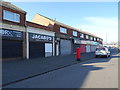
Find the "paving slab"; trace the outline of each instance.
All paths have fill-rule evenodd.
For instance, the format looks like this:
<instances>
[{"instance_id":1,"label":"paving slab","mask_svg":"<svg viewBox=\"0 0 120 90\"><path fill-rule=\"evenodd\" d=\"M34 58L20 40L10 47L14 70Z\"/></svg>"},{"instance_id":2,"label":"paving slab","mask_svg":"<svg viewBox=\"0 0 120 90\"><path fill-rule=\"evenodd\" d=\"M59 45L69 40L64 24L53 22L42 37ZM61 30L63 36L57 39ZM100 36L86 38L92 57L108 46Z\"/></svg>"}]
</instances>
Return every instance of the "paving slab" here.
<instances>
[{"instance_id":1,"label":"paving slab","mask_svg":"<svg viewBox=\"0 0 120 90\"><path fill-rule=\"evenodd\" d=\"M35 76L38 75L49 72L50 71L51 71L61 68L72 65L77 63L81 63L79 62L87 60L94 58L95 57L94 53L84 53L82 54L81 55L81 61L78 62L76 59L76 55L72 55L58 56L44 58L40 58L28 59L29 60L25 59L23 60L9 61L3 62L2 67L2 74L3 78L2 81L3 85L11 83L17 81L28 78L29 77Z\"/></svg>"}]
</instances>

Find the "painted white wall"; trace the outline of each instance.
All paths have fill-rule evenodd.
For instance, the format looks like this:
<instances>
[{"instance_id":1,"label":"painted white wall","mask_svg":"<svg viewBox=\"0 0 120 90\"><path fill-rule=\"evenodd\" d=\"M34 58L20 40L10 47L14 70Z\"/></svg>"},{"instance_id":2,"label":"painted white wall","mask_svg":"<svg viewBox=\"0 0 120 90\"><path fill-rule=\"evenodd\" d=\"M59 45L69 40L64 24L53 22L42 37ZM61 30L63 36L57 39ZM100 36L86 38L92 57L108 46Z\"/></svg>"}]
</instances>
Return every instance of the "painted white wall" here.
<instances>
[{"instance_id":1,"label":"painted white wall","mask_svg":"<svg viewBox=\"0 0 120 90\"><path fill-rule=\"evenodd\" d=\"M59 43L57 43L56 46L56 54L58 57L59 53Z\"/></svg>"},{"instance_id":2,"label":"painted white wall","mask_svg":"<svg viewBox=\"0 0 120 90\"><path fill-rule=\"evenodd\" d=\"M29 59L29 35L27 31L26 33L26 39L27 49L26 47L27 50L26 51L27 59Z\"/></svg>"},{"instance_id":3,"label":"painted white wall","mask_svg":"<svg viewBox=\"0 0 120 90\"><path fill-rule=\"evenodd\" d=\"M55 56L55 37L53 35L53 56Z\"/></svg>"},{"instance_id":4,"label":"painted white wall","mask_svg":"<svg viewBox=\"0 0 120 90\"><path fill-rule=\"evenodd\" d=\"M4 23L3 22L1 26L0 24L0 28L8 29L13 30L25 32L25 27L17 25L12 25Z\"/></svg>"},{"instance_id":5,"label":"painted white wall","mask_svg":"<svg viewBox=\"0 0 120 90\"><path fill-rule=\"evenodd\" d=\"M42 34L46 35L55 36L55 33L51 31L47 31L43 29L36 28L32 27L28 27L27 30L27 31L31 33Z\"/></svg>"}]
</instances>

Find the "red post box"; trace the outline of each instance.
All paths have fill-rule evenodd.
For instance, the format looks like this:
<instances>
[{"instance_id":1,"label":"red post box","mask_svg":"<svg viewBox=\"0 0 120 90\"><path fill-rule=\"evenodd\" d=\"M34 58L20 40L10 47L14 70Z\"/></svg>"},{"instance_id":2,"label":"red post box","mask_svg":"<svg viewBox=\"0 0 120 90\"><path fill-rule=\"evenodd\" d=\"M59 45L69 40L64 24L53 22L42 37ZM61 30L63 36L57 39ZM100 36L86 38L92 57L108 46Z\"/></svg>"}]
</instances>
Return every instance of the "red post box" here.
<instances>
[{"instance_id":1,"label":"red post box","mask_svg":"<svg viewBox=\"0 0 120 90\"><path fill-rule=\"evenodd\" d=\"M76 55L77 61L80 61L81 56L80 53L80 48L77 48L76 51Z\"/></svg>"}]
</instances>

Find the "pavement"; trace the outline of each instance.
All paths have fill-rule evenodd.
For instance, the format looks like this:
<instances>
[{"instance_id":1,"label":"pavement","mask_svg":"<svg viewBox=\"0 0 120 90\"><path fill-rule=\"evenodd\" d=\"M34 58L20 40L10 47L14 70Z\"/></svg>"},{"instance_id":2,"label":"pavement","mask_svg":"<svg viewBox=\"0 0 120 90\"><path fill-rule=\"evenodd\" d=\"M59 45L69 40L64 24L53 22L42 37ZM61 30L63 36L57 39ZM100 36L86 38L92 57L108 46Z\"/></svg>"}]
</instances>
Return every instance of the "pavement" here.
<instances>
[{"instance_id":1,"label":"pavement","mask_svg":"<svg viewBox=\"0 0 120 90\"><path fill-rule=\"evenodd\" d=\"M41 58L28 59L28 60L26 59L22 60L8 61L2 62L2 82L3 86L6 85L7 85L18 82L24 80L34 77L47 73L53 71L66 67L79 63L92 59L96 56L95 55L94 53L82 53L81 56L81 61L77 61L76 59L76 55L72 55L58 56L51 57ZM116 55L116 51L112 51L113 55L115 53Z\"/></svg>"},{"instance_id":2,"label":"pavement","mask_svg":"<svg viewBox=\"0 0 120 90\"><path fill-rule=\"evenodd\" d=\"M88 60L84 62L79 63L63 68L57 70L41 75L31 78L21 81L15 83L4 87L5 88L14 88L16 90L17 88L21 89L23 88L27 88L31 89L32 88L42 89L44 88L51 89L55 88L55 90L59 88L63 88L70 89L79 90L77 89L82 88L82 90L84 90L84 88L86 88L85 90L89 88L91 88L91 90L94 90L93 88L95 88L95 90L113 90L118 90L118 58L120 58L120 56L113 54L112 53L111 57L107 58L94 58L90 60Z\"/></svg>"},{"instance_id":3,"label":"pavement","mask_svg":"<svg viewBox=\"0 0 120 90\"><path fill-rule=\"evenodd\" d=\"M2 63L2 82L3 86L6 85L20 81L33 77L47 73L55 70L69 66L75 64L91 59L95 57L94 53L85 53L81 54L81 61L77 61L76 59L76 55L72 55L58 56L43 58L39 58L24 60L26 59L22 60L10 61L6 61Z\"/></svg>"}]
</instances>

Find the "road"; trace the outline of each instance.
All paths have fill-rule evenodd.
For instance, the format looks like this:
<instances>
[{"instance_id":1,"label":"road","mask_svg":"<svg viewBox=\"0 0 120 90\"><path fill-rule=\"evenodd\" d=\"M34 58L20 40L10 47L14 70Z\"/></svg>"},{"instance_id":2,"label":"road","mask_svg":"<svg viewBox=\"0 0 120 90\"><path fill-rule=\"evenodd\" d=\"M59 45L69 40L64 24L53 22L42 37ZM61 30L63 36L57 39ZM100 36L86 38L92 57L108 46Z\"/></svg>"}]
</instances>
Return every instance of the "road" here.
<instances>
[{"instance_id":1,"label":"road","mask_svg":"<svg viewBox=\"0 0 120 90\"><path fill-rule=\"evenodd\" d=\"M91 60L80 63L67 67L57 70L32 78L22 81L9 85L3 88L118 88L118 55L114 55L108 58L95 58Z\"/></svg>"}]
</instances>

